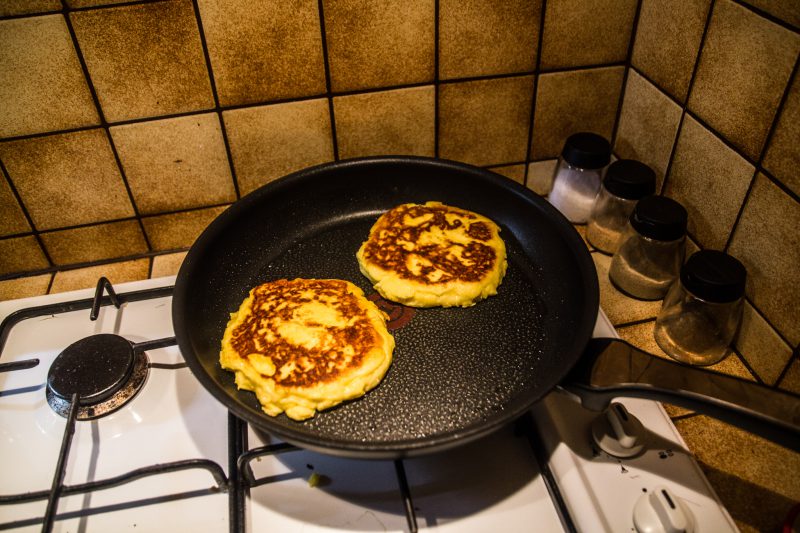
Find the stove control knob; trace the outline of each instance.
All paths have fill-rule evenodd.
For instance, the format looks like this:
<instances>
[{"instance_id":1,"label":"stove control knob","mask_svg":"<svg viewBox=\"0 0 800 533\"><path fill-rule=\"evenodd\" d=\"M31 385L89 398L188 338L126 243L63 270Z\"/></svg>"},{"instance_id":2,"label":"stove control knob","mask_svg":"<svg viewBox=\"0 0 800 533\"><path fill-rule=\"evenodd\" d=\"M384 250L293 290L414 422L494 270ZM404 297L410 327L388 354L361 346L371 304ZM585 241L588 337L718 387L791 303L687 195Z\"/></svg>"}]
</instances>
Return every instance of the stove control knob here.
<instances>
[{"instance_id":1,"label":"stove control knob","mask_svg":"<svg viewBox=\"0 0 800 533\"><path fill-rule=\"evenodd\" d=\"M617 457L624 458L635 456L643 450L645 429L640 421L633 415L629 413L623 404L614 402L599 416L595 419L592 425L592 435L595 442L601 449L610 455Z\"/></svg>"},{"instance_id":2,"label":"stove control knob","mask_svg":"<svg viewBox=\"0 0 800 533\"><path fill-rule=\"evenodd\" d=\"M638 533L692 533L694 529L694 520L691 512L683 501L672 493L668 488L660 486L651 492L642 495L635 505L633 519L635 528Z\"/></svg>"}]
</instances>

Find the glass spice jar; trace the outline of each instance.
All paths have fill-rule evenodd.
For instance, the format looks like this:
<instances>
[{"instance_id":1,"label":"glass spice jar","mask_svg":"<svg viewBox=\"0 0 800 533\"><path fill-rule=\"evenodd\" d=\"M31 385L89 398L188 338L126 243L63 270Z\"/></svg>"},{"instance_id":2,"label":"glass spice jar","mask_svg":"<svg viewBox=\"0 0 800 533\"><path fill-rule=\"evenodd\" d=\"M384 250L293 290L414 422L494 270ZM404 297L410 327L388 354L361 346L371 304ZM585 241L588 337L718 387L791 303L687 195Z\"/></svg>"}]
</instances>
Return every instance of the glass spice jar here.
<instances>
[{"instance_id":1,"label":"glass spice jar","mask_svg":"<svg viewBox=\"0 0 800 533\"><path fill-rule=\"evenodd\" d=\"M601 172L610 162L611 150L609 142L601 136L591 132L580 132L569 136L566 141L554 173L553 186L548 196L548 201L573 223L586 223L599 188Z\"/></svg>"},{"instance_id":2,"label":"glass spice jar","mask_svg":"<svg viewBox=\"0 0 800 533\"><path fill-rule=\"evenodd\" d=\"M615 253L619 239L638 200L655 193L656 181L655 171L647 165L635 160L624 159L615 161L608 168L590 214L586 231L587 241L599 250L611 254Z\"/></svg>"},{"instance_id":3,"label":"glass spice jar","mask_svg":"<svg viewBox=\"0 0 800 533\"><path fill-rule=\"evenodd\" d=\"M670 357L687 364L704 366L716 364L730 354L730 347L741 320L747 269L735 258L722 252L713 250L702 250L693 254L682 267L679 279L674 282L665 298L655 324L654 335L656 342Z\"/></svg>"},{"instance_id":4,"label":"glass spice jar","mask_svg":"<svg viewBox=\"0 0 800 533\"><path fill-rule=\"evenodd\" d=\"M620 238L617 250L612 259L609 271L609 279L618 290L634 298L645 300L657 300L663 298L673 281L677 278L685 256L685 239L688 216L684 207L676 201L663 196L648 196L636 203L625 230Z\"/></svg>"}]
</instances>

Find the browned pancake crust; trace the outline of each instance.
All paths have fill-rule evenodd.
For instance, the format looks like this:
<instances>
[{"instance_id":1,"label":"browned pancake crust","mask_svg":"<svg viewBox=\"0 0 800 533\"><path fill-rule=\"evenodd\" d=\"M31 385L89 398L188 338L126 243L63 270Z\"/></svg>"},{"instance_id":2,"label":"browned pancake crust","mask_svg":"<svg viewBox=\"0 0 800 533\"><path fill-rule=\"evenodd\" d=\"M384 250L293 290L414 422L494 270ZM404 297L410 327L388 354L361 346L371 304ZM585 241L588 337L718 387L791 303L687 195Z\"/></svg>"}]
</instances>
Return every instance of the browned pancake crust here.
<instances>
[{"instance_id":1,"label":"browned pancake crust","mask_svg":"<svg viewBox=\"0 0 800 533\"><path fill-rule=\"evenodd\" d=\"M386 270L394 272L400 277L423 284L435 284L426 277L437 268L445 274L434 283L441 284L452 281L474 282L483 279L485 275L495 267L497 254L493 247L482 243L492 239L492 232L485 222L478 220L474 214L443 205L434 206L428 205L406 204L386 212L377 222L363 251L364 259ZM468 220L477 220L468 224L467 235L476 240L467 244L462 255L471 262L467 264L450 257L447 249L435 244L431 245L419 245L420 235L434 227L453 230L462 226L462 221L457 219L450 223L446 217L446 213L455 211ZM410 252L429 260L434 266L424 267L416 274L409 269L406 261ZM407 226L403 222L405 216L417 218L429 214L434 215L431 219L417 226ZM397 241L407 241L415 244L413 251L407 251Z\"/></svg>"},{"instance_id":2,"label":"browned pancake crust","mask_svg":"<svg viewBox=\"0 0 800 533\"><path fill-rule=\"evenodd\" d=\"M248 354L257 353L269 354L276 368L281 368L287 363L306 357L313 367L305 370L299 365L284 377L278 372L271 376L261 376L285 387L308 387L316 384L334 381L351 367L359 367L364 355L381 342L367 316L359 306L356 296L348 291L346 283L340 280L279 280L266 283L255 288L253 294L252 314L241 324L233 330L231 345L240 357L247 359ZM307 296L309 290L318 295L329 297L336 302L325 301L327 305L336 307L343 316L352 317L352 323L346 328L326 327L330 341L320 349L310 349L290 343L278 336L270 340L258 332L275 330L278 321L287 321L292 319L294 309L305 303L321 299ZM346 347L351 347L354 351L351 356L344 353ZM306 322L309 327L321 327L320 323Z\"/></svg>"}]
</instances>

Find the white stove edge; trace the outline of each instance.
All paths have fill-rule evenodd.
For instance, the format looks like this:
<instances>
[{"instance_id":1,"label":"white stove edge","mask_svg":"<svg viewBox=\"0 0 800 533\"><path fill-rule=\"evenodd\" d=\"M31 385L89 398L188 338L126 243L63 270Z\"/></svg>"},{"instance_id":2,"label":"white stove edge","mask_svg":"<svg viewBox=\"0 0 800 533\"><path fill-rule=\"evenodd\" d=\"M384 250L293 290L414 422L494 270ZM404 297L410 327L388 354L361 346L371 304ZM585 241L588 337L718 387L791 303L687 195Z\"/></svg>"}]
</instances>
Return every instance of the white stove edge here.
<instances>
[{"instance_id":1,"label":"white stove edge","mask_svg":"<svg viewBox=\"0 0 800 533\"><path fill-rule=\"evenodd\" d=\"M578 405L566 393L556 392L534 407L533 411L549 457L549 466L555 477L562 493L568 494L567 503L571 517L579 531L620 531L633 529L631 515L632 503L615 504L610 507L598 507L598 498L613 496L611 500L620 500L623 492L631 493L632 487L646 484L643 478L650 470L659 471L661 465L669 463L671 472L674 464L679 462L682 469L681 482L671 482L670 488L690 505L694 511L703 510L703 521L695 531L737 531L736 526L705 477L661 404L652 401L632 399L619 399L634 415L649 419L646 426L667 441L673 454L668 461L654 459L655 450L633 459L618 460L586 451L589 446L585 429L571 429L558 414L559 402L570 402L564 405ZM74 300L92 298L95 293L94 287L81 290L0 302L0 319L4 319L15 310ZM173 285L175 276L116 284L113 288L118 294ZM600 309L593 336L618 336L604 313ZM621 481L622 488L612 489L608 480ZM661 478L646 481L652 486L661 482ZM583 439L580 445L575 438ZM620 471L628 474L620 477Z\"/></svg>"},{"instance_id":2,"label":"white stove edge","mask_svg":"<svg viewBox=\"0 0 800 533\"><path fill-rule=\"evenodd\" d=\"M615 402L622 403L630 413L642 420L660 447L650 449L631 459L617 459L597 450L589 443L591 439L586 421L577 424L574 417L564 415L564 410L580 402L566 391L558 390L533 407L533 414L548 457L548 465L562 492L570 496L564 499L577 531L635 531L633 520L633 508L637 500L657 487L666 487L685 502L695 518L694 532L713 532L738 531L736 524L725 508L661 403L655 401L632 398L615 398ZM592 337L607 337L620 338L604 312L600 308ZM574 410L572 414L581 414Z\"/></svg>"}]
</instances>

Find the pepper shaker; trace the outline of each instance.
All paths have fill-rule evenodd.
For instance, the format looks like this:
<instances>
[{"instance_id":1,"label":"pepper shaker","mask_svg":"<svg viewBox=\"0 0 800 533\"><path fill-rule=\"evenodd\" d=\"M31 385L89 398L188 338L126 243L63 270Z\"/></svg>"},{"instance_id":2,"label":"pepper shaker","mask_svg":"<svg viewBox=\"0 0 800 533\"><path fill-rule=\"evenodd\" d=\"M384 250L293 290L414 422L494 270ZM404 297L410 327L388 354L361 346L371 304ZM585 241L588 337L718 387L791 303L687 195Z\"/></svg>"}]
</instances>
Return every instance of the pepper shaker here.
<instances>
[{"instance_id":1,"label":"pepper shaker","mask_svg":"<svg viewBox=\"0 0 800 533\"><path fill-rule=\"evenodd\" d=\"M684 207L676 201L663 196L648 196L636 203L625 230L620 238L618 248L612 259L608 277L613 285L622 292L637 299L656 300L663 298L673 281L678 277L685 254L685 239L688 216Z\"/></svg>"},{"instance_id":2,"label":"pepper shaker","mask_svg":"<svg viewBox=\"0 0 800 533\"><path fill-rule=\"evenodd\" d=\"M609 164L611 153L610 143L602 136L588 132L580 132L569 136L565 143L554 174L553 188L548 197L549 202L553 205L573 223L586 223L600 185L600 172Z\"/></svg>"},{"instance_id":3,"label":"pepper shaker","mask_svg":"<svg viewBox=\"0 0 800 533\"><path fill-rule=\"evenodd\" d=\"M596 249L612 254L616 251L619 239L638 200L654 194L656 183L655 171L647 165L635 160L624 159L615 161L608 168L599 193L593 205L586 230L587 239Z\"/></svg>"},{"instance_id":4,"label":"pepper shaker","mask_svg":"<svg viewBox=\"0 0 800 533\"><path fill-rule=\"evenodd\" d=\"M693 365L712 365L720 361L730 353L730 346L741 320L746 277L746 269L737 259L720 251L702 250L693 254L681 269L680 278L674 282L665 298L655 324L654 333L656 342L669 356L679 361Z\"/></svg>"}]
</instances>

